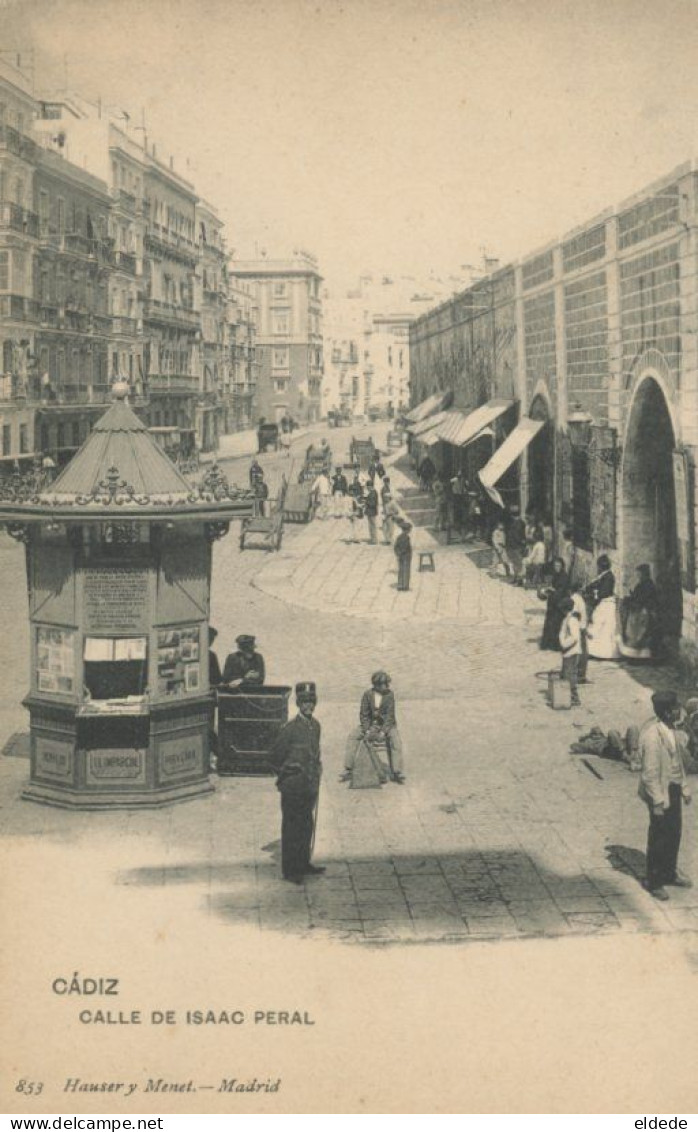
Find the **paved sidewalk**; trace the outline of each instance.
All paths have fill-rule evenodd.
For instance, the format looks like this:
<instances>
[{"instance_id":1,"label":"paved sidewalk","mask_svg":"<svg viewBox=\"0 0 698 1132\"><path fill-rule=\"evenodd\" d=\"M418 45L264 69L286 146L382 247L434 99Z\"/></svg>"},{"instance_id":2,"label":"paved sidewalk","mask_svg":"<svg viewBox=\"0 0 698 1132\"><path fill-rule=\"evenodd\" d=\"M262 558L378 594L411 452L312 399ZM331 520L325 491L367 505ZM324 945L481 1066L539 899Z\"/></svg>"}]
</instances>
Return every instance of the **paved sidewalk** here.
<instances>
[{"instance_id":1,"label":"paved sidewalk","mask_svg":"<svg viewBox=\"0 0 698 1132\"><path fill-rule=\"evenodd\" d=\"M264 593L279 600L313 610L385 621L402 620L429 622L456 619L478 624L493 623L526 627L538 622L537 597L507 584L475 564L491 561L491 551L481 543L444 545L432 528L415 526L411 535L414 550L410 591L397 592L397 562L391 546L385 544L379 528L379 544L370 545L366 520L356 524L360 542L352 541L353 532L349 518L329 518L313 520L283 546L281 553L264 563L253 584ZM414 482L393 463L389 475L399 503L409 515ZM419 551L431 551L436 569L419 571Z\"/></svg>"}]
</instances>

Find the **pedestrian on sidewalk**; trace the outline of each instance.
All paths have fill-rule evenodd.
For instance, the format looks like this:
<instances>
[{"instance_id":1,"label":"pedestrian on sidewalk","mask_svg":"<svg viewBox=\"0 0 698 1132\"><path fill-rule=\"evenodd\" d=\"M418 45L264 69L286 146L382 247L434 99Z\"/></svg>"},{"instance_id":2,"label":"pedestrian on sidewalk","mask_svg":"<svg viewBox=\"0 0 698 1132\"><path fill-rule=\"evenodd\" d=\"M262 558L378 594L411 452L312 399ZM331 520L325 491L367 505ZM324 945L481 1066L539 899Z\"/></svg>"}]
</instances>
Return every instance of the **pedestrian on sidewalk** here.
<instances>
[{"instance_id":1,"label":"pedestrian on sidewalk","mask_svg":"<svg viewBox=\"0 0 698 1132\"><path fill-rule=\"evenodd\" d=\"M346 500L348 488L347 480L341 468L337 467L333 476L331 486L334 509L334 518L342 518L346 513Z\"/></svg>"},{"instance_id":2,"label":"pedestrian on sidewalk","mask_svg":"<svg viewBox=\"0 0 698 1132\"><path fill-rule=\"evenodd\" d=\"M373 673L371 680L371 688L363 693L359 713L359 726L350 732L345 746L345 766L341 781L350 779L354 770L360 743L369 742L374 748L384 743L387 751L390 779L399 784L404 784L404 750L396 719L395 696L390 687L392 678L383 670Z\"/></svg>"},{"instance_id":3,"label":"pedestrian on sidewalk","mask_svg":"<svg viewBox=\"0 0 698 1132\"><path fill-rule=\"evenodd\" d=\"M523 563L525 547L525 524L520 515L518 506L514 505L510 510L510 518L506 533L506 548L513 574L513 583L518 586L524 586L524 567Z\"/></svg>"},{"instance_id":4,"label":"pedestrian on sidewalk","mask_svg":"<svg viewBox=\"0 0 698 1132\"><path fill-rule=\"evenodd\" d=\"M578 692L578 669L581 652L581 627L578 613L575 609L574 603L571 597L565 599L561 606L564 616L559 635L559 642L562 653L562 660L561 679L566 681L570 684L572 706L579 706L581 703Z\"/></svg>"},{"instance_id":5,"label":"pedestrian on sidewalk","mask_svg":"<svg viewBox=\"0 0 698 1132\"><path fill-rule=\"evenodd\" d=\"M323 519L327 518L329 514L329 508L331 489L330 482L327 475L323 470L316 478L312 486L312 490L316 505L318 518Z\"/></svg>"},{"instance_id":6,"label":"pedestrian on sidewalk","mask_svg":"<svg viewBox=\"0 0 698 1132\"><path fill-rule=\"evenodd\" d=\"M562 559L558 557L553 559L551 566L551 572L548 583L539 593L539 597L546 600L546 612L540 644L541 649L559 651L560 646L559 636L564 616L563 605L569 596L569 589L568 580Z\"/></svg>"},{"instance_id":7,"label":"pedestrian on sidewalk","mask_svg":"<svg viewBox=\"0 0 698 1132\"><path fill-rule=\"evenodd\" d=\"M383 480L386 476L386 470L381 458L381 454L379 450L375 448L374 457L377 479Z\"/></svg>"},{"instance_id":8,"label":"pedestrian on sidewalk","mask_svg":"<svg viewBox=\"0 0 698 1132\"><path fill-rule=\"evenodd\" d=\"M571 598L580 621L580 639L581 649L578 667L578 684L584 684L590 683L587 677L588 661L588 640L587 636L588 622L588 612L581 585L575 582L571 584Z\"/></svg>"},{"instance_id":9,"label":"pedestrian on sidewalk","mask_svg":"<svg viewBox=\"0 0 698 1132\"><path fill-rule=\"evenodd\" d=\"M419 466L418 473L419 475L420 487L423 491L430 492L433 484L436 473L436 469L430 457L426 456Z\"/></svg>"},{"instance_id":10,"label":"pedestrian on sidewalk","mask_svg":"<svg viewBox=\"0 0 698 1132\"><path fill-rule=\"evenodd\" d=\"M348 497L350 498L351 508L349 515L352 530L351 539L352 542L358 542L357 522L362 521L364 516L363 505L364 491L358 471L356 471L352 482L348 488Z\"/></svg>"},{"instance_id":11,"label":"pedestrian on sidewalk","mask_svg":"<svg viewBox=\"0 0 698 1132\"><path fill-rule=\"evenodd\" d=\"M380 490L380 494L383 510L385 510L386 500L392 496L392 490L389 476L383 476Z\"/></svg>"},{"instance_id":12,"label":"pedestrian on sidewalk","mask_svg":"<svg viewBox=\"0 0 698 1132\"><path fill-rule=\"evenodd\" d=\"M393 549L398 561L398 578L397 587L398 591L409 591L410 587L411 564L412 558L412 547L410 535L413 525L404 520L398 520L398 524L401 528L401 532L395 540Z\"/></svg>"},{"instance_id":13,"label":"pedestrian on sidewalk","mask_svg":"<svg viewBox=\"0 0 698 1132\"><path fill-rule=\"evenodd\" d=\"M435 521L435 530L440 531L446 529L448 524L448 507L446 490L440 475L434 479L433 486L433 491L436 508Z\"/></svg>"},{"instance_id":14,"label":"pedestrian on sidewalk","mask_svg":"<svg viewBox=\"0 0 698 1132\"><path fill-rule=\"evenodd\" d=\"M379 508L379 501L377 492L372 483L369 483L364 502L364 510L368 521L369 533L369 540L371 544L377 544L377 519Z\"/></svg>"},{"instance_id":15,"label":"pedestrian on sidewalk","mask_svg":"<svg viewBox=\"0 0 698 1132\"><path fill-rule=\"evenodd\" d=\"M545 566L545 546L541 527L536 527L527 546L524 562L526 584L537 589L542 583Z\"/></svg>"},{"instance_id":16,"label":"pedestrian on sidewalk","mask_svg":"<svg viewBox=\"0 0 698 1132\"><path fill-rule=\"evenodd\" d=\"M492 566L495 567L501 565L507 577L511 575L512 570L506 547L506 536L503 523L500 521L496 525L492 533L491 540L494 553Z\"/></svg>"},{"instance_id":17,"label":"pedestrian on sidewalk","mask_svg":"<svg viewBox=\"0 0 698 1132\"><path fill-rule=\"evenodd\" d=\"M676 726L680 717L680 705L675 690L658 691L651 697L655 717L643 726L639 738L641 766L638 794L648 807L649 823L647 846L647 871L644 886L655 899L665 901L669 899L665 886L692 887L692 882L678 871L677 865L682 829L682 804L690 804L691 798L676 732Z\"/></svg>"},{"instance_id":18,"label":"pedestrian on sidewalk","mask_svg":"<svg viewBox=\"0 0 698 1132\"><path fill-rule=\"evenodd\" d=\"M399 508L393 497L389 496L385 499L382 528L384 541L387 545L391 545L394 537L395 525L400 516Z\"/></svg>"},{"instance_id":19,"label":"pedestrian on sidewalk","mask_svg":"<svg viewBox=\"0 0 698 1132\"><path fill-rule=\"evenodd\" d=\"M270 760L280 767L276 783L281 795L282 823L281 838L282 874L285 880L298 885L302 884L304 876L324 874L325 868L311 864L322 766L321 759L321 727L313 717L317 702L316 684L311 682L296 683L297 716L280 730L270 750Z\"/></svg>"}]
</instances>

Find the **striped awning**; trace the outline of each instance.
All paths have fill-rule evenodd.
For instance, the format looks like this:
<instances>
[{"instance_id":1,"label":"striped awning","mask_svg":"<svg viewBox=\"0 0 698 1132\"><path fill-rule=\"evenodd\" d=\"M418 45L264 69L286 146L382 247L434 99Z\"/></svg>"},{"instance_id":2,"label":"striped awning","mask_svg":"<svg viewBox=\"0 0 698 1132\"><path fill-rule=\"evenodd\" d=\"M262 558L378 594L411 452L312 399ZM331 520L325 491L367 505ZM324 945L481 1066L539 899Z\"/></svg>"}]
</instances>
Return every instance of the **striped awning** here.
<instances>
[{"instance_id":1,"label":"striped awning","mask_svg":"<svg viewBox=\"0 0 698 1132\"><path fill-rule=\"evenodd\" d=\"M481 483L492 499L500 506L504 506L501 496L494 486L511 466L522 454L544 425L545 421L522 417L516 426L494 453L489 461L479 473Z\"/></svg>"},{"instance_id":2,"label":"striped awning","mask_svg":"<svg viewBox=\"0 0 698 1132\"><path fill-rule=\"evenodd\" d=\"M411 424L420 422L429 416L447 408L451 403L453 395L451 391L447 391L434 394L427 398L408 412L405 418L408 423L408 429Z\"/></svg>"},{"instance_id":3,"label":"striped awning","mask_svg":"<svg viewBox=\"0 0 698 1132\"><path fill-rule=\"evenodd\" d=\"M475 439L482 430L486 428L513 406L513 402L505 399L493 399L478 407L466 416L451 443L457 446L465 446Z\"/></svg>"},{"instance_id":4,"label":"striped awning","mask_svg":"<svg viewBox=\"0 0 698 1132\"><path fill-rule=\"evenodd\" d=\"M409 426L408 428L413 437L417 438L422 436L426 432L438 426L448 414L445 412L440 412L430 416L423 420Z\"/></svg>"}]
</instances>

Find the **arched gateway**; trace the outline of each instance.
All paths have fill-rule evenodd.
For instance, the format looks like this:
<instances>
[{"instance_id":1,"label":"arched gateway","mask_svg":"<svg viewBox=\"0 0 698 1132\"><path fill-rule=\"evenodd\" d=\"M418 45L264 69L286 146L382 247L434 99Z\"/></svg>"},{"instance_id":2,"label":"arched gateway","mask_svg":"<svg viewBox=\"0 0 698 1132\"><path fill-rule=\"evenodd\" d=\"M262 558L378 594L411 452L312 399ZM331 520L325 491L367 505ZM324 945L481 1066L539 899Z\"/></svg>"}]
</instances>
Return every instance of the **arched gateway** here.
<instances>
[{"instance_id":1,"label":"arched gateway","mask_svg":"<svg viewBox=\"0 0 698 1132\"><path fill-rule=\"evenodd\" d=\"M537 394L531 404L529 415L533 420L544 421L544 426L533 439L528 452L528 486L526 506L534 509L540 517L552 517L554 509L555 460L554 453L554 428L548 403L544 396Z\"/></svg>"},{"instance_id":2,"label":"arched gateway","mask_svg":"<svg viewBox=\"0 0 698 1132\"><path fill-rule=\"evenodd\" d=\"M674 429L665 393L656 378L648 375L640 380L632 402L626 429L621 484L621 513L624 580L629 587L633 582L635 569L642 563L649 564L659 591L663 636L676 639L681 633L682 604L673 463L673 454L676 444Z\"/></svg>"}]
</instances>

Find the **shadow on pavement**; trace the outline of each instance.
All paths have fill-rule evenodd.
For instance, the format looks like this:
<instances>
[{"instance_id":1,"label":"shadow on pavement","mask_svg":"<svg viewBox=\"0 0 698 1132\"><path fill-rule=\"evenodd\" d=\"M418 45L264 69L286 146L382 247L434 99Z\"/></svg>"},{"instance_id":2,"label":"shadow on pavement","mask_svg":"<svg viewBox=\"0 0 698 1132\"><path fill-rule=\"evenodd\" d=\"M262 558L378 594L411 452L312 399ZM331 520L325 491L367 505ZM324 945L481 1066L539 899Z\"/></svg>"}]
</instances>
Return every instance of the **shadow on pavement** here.
<instances>
[{"instance_id":1,"label":"shadow on pavement","mask_svg":"<svg viewBox=\"0 0 698 1132\"><path fill-rule=\"evenodd\" d=\"M613 870L637 878L644 865L643 853L615 844L608 849L609 869L598 870L595 876L556 873L522 851L497 849L433 855L401 855L386 857L321 858L327 870L323 877L309 877L301 887L285 884L279 876L278 859L267 862L210 862L130 869L114 876L117 885L157 888L187 884L202 887L208 911L230 926L256 924L262 930L282 931L292 935L326 935L371 943L448 942L465 940L586 935L617 931L631 926L634 931L657 930L657 920L646 913L647 896L616 880ZM264 847L278 858L278 841Z\"/></svg>"}]
</instances>

